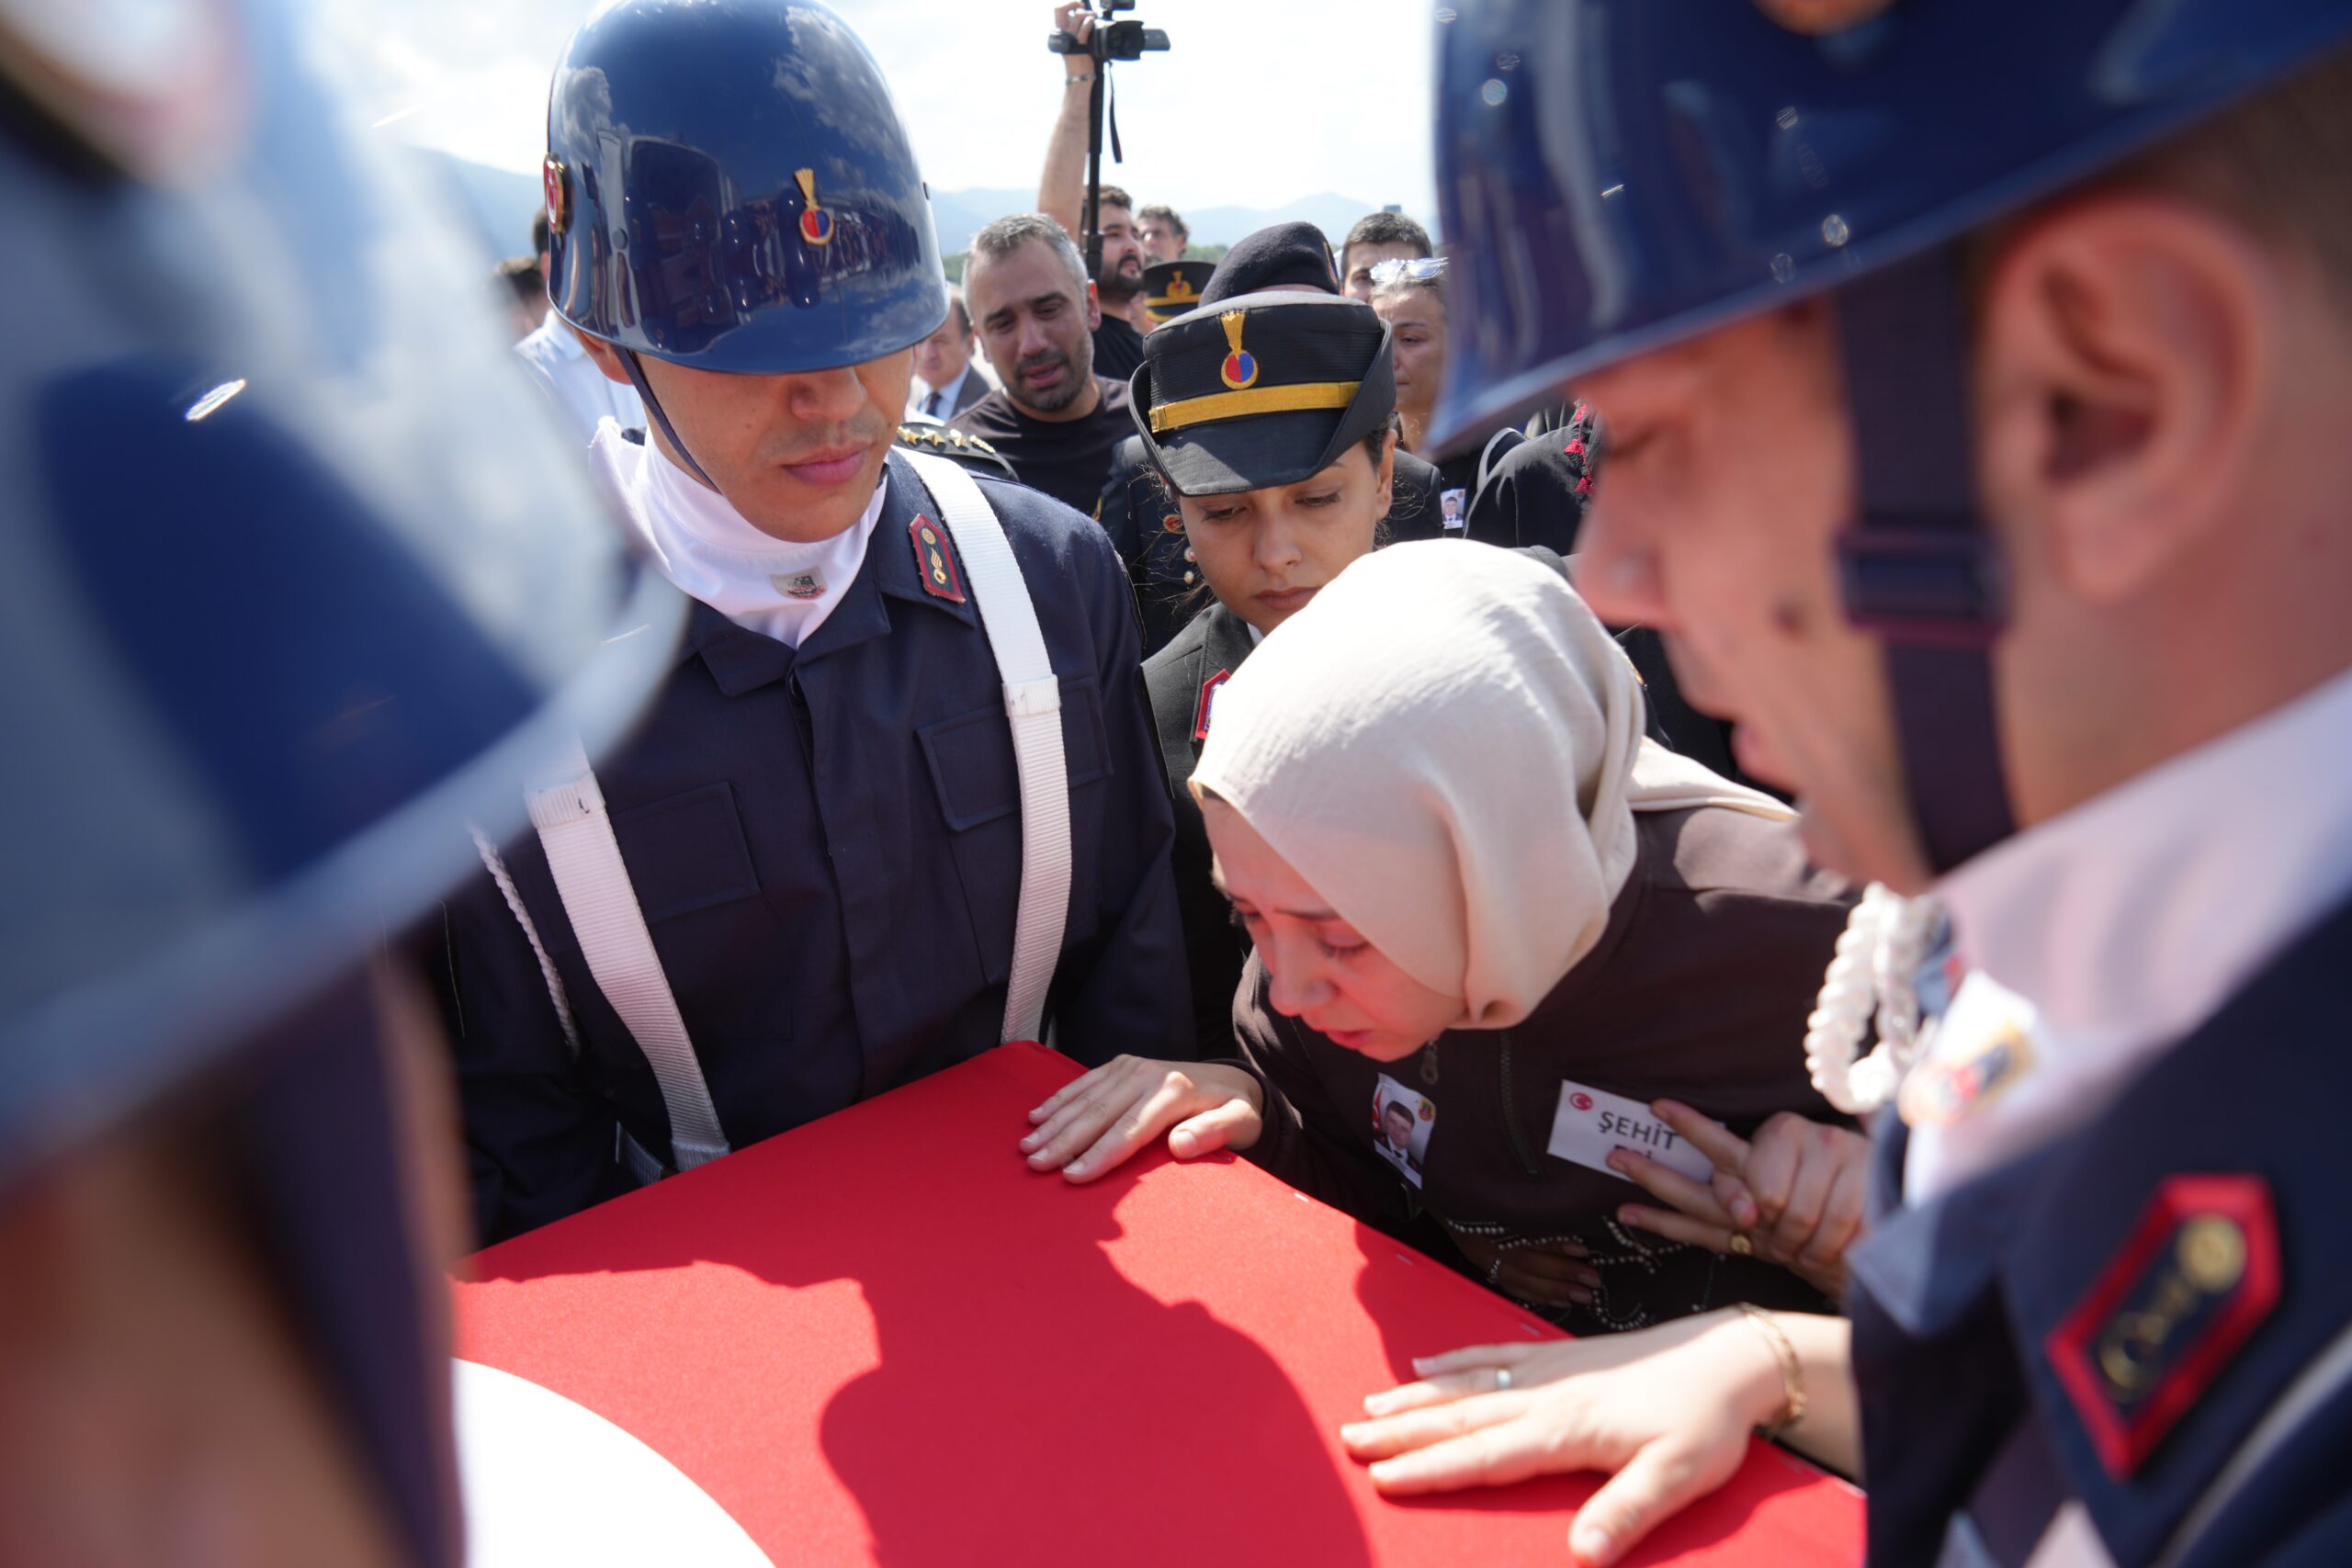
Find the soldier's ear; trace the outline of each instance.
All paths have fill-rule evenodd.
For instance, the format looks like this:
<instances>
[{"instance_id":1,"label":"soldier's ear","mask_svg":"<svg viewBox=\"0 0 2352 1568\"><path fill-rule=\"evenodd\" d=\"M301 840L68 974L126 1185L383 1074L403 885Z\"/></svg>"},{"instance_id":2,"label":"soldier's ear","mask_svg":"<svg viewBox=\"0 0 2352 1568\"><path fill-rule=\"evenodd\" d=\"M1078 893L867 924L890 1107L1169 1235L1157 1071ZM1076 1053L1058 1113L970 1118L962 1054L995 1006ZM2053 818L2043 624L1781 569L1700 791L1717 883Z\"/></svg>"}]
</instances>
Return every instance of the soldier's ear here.
<instances>
[{"instance_id":1,"label":"soldier's ear","mask_svg":"<svg viewBox=\"0 0 2352 1568\"><path fill-rule=\"evenodd\" d=\"M566 329L571 332L592 360L607 378L625 386L632 384L616 349L605 340L582 331L566 321Z\"/></svg>"},{"instance_id":2,"label":"soldier's ear","mask_svg":"<svg viewBox=\"0 0 2352 1568\"><path fill-rule=\"evenodd\" d=\"M2045 563L2067 594L2098 604L2129 600L2208 547L2263 483L2258 445L2277 394L2281 353L2277 264L2254 239L2216 213L2171 199L2105 193L2062 205L2007 235L1987 274L1977 318L1977 405L1985 499L1992 514L2022 536L2010 541L2013 556Z\"/></svg>"}]
</instances>

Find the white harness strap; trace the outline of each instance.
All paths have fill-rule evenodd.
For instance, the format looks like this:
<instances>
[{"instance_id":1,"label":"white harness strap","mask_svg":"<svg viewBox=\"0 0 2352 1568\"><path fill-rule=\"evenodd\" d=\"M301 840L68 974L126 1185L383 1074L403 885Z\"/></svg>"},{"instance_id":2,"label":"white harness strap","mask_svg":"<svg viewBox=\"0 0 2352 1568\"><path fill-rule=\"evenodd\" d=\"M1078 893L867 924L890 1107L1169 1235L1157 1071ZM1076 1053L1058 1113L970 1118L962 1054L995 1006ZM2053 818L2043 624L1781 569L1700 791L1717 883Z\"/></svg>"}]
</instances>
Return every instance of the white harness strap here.
<instances>
[{"instance_id":1,"label":"white harness strap","mask_svg":"<svg viewBox=\"0 0 2352 1568\"><path fill-rule=\"evenodd\" d=\"M1059 691L1030 594L1001 523L969 475L947 459L901 452L893 455L914 465L957 549L999 670L1014 748L1023 823L1023 865L1002 1040L1040 1039L1046 1000L1066 927L1071 873L1070 827ZM660 1084L672 1128L673 1168L685 1170L729 1152L706 1082L650 935L594 774L576 740L552 769L562 782L526 794L528 807L562 903L598 987L644 1053ZM578 1044L564 989L493 850L477 843L537 953L568 1039ZM642 1179L651 1179L640 1152L631 1141L625 1150Z\"/></svg>"},{"instance_id":2,"label":"white harness strap","mask_svg":"<svg viewBox=\"0 0 2352 1568\"><path fill-rule=\"evenodd\" d=\"M575 739L556 765L564 782L526 793L528 810L584 958L601 990L642 1050L659 1082L671 1124L673 1165L683 1171L729 1152L707 1085L660 962L619 850L604 798L583 751Z\"/></svg>"},{"instance_id":3,"label":"white harness strap","mask_svg":"<svg viewBox=\"0 0 2352 1568\"><path fill-rule=\"evenodd\" d=\"M1022 872L1002 1041L1041 1040L1046 1001L1066 929L1071 872L1069 789L1060 713L1060 692L1028 590L1001 525L969 473L947 458L894 449L892 456L910 463L935 502L960 557L1000 672L1015 754L1023 834Z\"/></svg>"}]
</instances>

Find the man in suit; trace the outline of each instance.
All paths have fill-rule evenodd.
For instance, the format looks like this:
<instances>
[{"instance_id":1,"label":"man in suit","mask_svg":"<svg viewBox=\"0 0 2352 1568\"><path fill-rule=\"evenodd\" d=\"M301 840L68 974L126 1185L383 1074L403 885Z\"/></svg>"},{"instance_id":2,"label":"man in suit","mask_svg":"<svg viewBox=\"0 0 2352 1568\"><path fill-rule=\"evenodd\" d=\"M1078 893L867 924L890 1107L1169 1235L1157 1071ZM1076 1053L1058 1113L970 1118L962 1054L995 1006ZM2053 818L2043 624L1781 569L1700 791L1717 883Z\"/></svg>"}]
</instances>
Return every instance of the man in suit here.
<instances>
[{"instance_id":1,"label":"man in suit","mask_svg":"<svg viewBox=\"0 0 2352 1568\"><path fill-rule=\"evenodd\" d=\"M907 416L945 423L985 398L991 389L974 363L974 333L961 299L950 293L948 318L933 333L915 345L913 355L914 385L907 404Z\"/></svg>"}]
</instances>

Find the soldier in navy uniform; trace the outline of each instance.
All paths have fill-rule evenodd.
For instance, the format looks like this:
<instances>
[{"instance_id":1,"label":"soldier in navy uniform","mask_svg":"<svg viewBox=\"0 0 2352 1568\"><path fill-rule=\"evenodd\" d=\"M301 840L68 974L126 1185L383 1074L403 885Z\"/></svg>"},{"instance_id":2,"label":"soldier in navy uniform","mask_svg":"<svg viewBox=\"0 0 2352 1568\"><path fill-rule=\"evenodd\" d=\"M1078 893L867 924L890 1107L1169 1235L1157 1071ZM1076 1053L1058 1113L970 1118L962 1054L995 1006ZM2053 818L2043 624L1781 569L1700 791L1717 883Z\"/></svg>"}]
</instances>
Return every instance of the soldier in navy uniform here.
<instances>
[{"instance_id":1,"label":"soldier in navy uniform","mask_svg":"<svg viewBox=\"0 0 2352 1568\"><path fill-rule=\"evenodd\" d=\"M2343 1244L2340 1160L2352 968L2352 485L2338 414L2352 372L2352 10L2329 0L2266 0L2227 7L1777 0L1731 9L1694 0L1489 0L1442 29L1439 148L1464 343L1448 373L1441 441L1574 384L1609 426L1579 579L1600 615L1663 632L1690 695L1732 718L1743 763L1798 792L1825 859L1949 907L1959 956L2033 1006L2034 1028L1971 1035L1956 1004L1909 1072L1938 1086L1879 1112L1871 1234L1848 1257L1850 1321L1740 1310L1609 1348L1478 1348L1434 1359L1344 1436L1383 1486L1414 1493L1556 1468L1615 1471L1570 1527L1570 1552L1602 1565L1734 1468L1753 1424L1867 1476L1872 1562L2200 1568L2352 1562L2352 1259Z\"/></svg>"},{"instance_id":2,"label":"soldier in navy uniform","mask_svg":"<svg viewBox=\"0 0 2352 1568\"><path fill-rule=\"evenodd\" d=\"M224 4L175 16L173 58L210 67L158 75L140 28L97 28L76 39L68 72L14 28L0 59L0 186L17 269L0 300L10 351L1 369L0 699L8 756L0 781L0 1563L454 1568L465 1559L451 1434L445 1272L462 1247L446 1055L418 976L385 951L385 931L419 917L476 864L465 825L502 834L523 822L524 758L560 735L602 750L652 687L682 619L675 593L637 571L486 313L449 320L469 286L457 237L429 209L370 207L401 177L379 139L349 132L275 6Z\"/></svg>"},{"instance_id":3,"label":"soldier in navy uniform","mask_svg":"<svg viewBox=\"0 0 2352 1568\"><path fill-rule=\"evenodd\" d=\"M1187 1048L1185 986L1168 853L1172 823L1141 688L1132 594L1101 530L1055 502L893 446L915 344L946 317L946 288L922 178L875 62L842 21L820 6L768 0L722 7L654 0L598 13L574 36L555 80L546 177L553 229L554 306L607 374L639 388L651 428L641 444L608 424L593 451L632 529L666 575L696 601L670 679L636 741L592 775L561 759L533 795L534 833L485 852L487 874L447 910L445 1001L456 1044L482 1234L493 1239L558 1218L648 1179L773 1134L1018 1037L1045 1037L1080 1060L1098 1061L1140 1039Z\"/></svg>"}]
</instances>

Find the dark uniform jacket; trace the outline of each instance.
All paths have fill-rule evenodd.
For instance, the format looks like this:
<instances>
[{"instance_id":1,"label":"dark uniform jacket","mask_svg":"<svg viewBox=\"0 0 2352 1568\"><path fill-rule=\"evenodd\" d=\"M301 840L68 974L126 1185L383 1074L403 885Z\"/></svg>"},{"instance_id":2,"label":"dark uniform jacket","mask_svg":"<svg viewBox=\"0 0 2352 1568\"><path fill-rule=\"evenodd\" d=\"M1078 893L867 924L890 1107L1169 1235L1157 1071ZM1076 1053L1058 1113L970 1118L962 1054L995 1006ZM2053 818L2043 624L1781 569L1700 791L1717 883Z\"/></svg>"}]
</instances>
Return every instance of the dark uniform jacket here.
<instances>
[{"instance_id":1,"label":"dark uniform jacket","mask_svg":"<svg viewBox=\"0 0 2352 1568\"><path fill-rule=\"evenodd\" d=\"M1567 1307L1556 1319L1573 1333L1627 1329L1743 1301L1790 1309L1824 1310L1828 1304L1798 1277L1759 1259L1723 1256L1622 1226L1617 1206L1646 1196L1629 1181L1546 1152L1566 1084L1641 1101L1677 1098L1746 1135L1777 1111L1838 1121L1809 1083L1802 1043L1808 1012L1850 905L1845 885L1808 865L1795 827L1721 807L1636 815L1639 857L1598 943L1516 1028L1447 1032L1413 1058L1385 1065L1340 1046L1271 1007L1262 963L1250 959L1234 1018L1246 1061L1267 1089L1265 1133L1247 1156L1291 1185L1396 1235L1424 1208L1450 1229L1509 1247L1567 1236L1584 1244L1604 1282L1593 1305ZM1434 1111L1418 1189L1374 1152L1374 1108L1383 1075L1429 1100Z\"/></svg>"},{"instance_id":2,"label":"dark uniform jacket","mask_svg":"<svg viewBox=\"0 0 2352 1568\"><path fill-rule=\"evenodd\" d=\"M696 604L677 666L636 739L596 770L628 871L729 1141L739 1148L995 1046L1003 1019L1022 863L1019 784L997 666L963 575L960 604L925 592L909 527L933 507L911 471L893 461L885 507L858 578L798 652ZM1170 862L1170 811L1141 688L1130 590L1116 555L1091 524L1024 488L981 479L1023 571L1061 688L1071 818L1072 873L1066 936L1047 1009L1058 1047L1090 1064L1124 1051L1182 1056L1191 1043ZM632 1184L615 1168L616 1121L645 1149L666 1156L671 1135L656 1077L587 969L535 836L507 846L505 861L573 1006L582 1050L572 1059L525 933L486 875L447 906L445 988L483 1238L491 1241L560 1217Z\"/></svg>"},{"instance_id":3,"label":"dark uniform jacket","mask_svg":"<svg viewBox=\"0 0 2352 1568\"><path fill-rule=\"evenodd\" d=\"M1109 474L1095 513L1129 567L1143 623L1143 651L1148 658L1166 645L1182 626L1214 600L1185 555L1187 546L1177 507L1162 487L1139 436L1129 435L1113 449ZM1391 506L1381 524L1383 544L1446 536L1440 512L1438 469L1400 448L1395 455Z\"/></svg>"},{"instance_id":4,"label":"dark uniform jacket","mask_svg":"<svg viewBox=\"0 0 2352 1568\"><path fill-rule=\"evenodd\" d=\"M1882 1118L1871 1233L1848 1256L1873 1563L2021 1564L2064 1503L2079 1502L2120 1568L2164 1561L2182 1568L2311 1568L2352 1562L2352 1373L2343 1363L2352 1298L2342 1173L2343 1108L2351 1101L2352 905L2338 909L2134 1082L2096 1120L2059 1142L1913 1208L1897 1208L1907 1131L1891 1114ZM2256 1429L2290 1406L2301 1414L2267 1443ZM2191 1228L2219 1217L2226 1232L2191 1247Z\"/></svg>"},{"instance_id":5,"label":"dark uniform jacket","mask_svg":"<svg viewBox=\"0 0 2352 1568\"><path fill-rule=\"evenodd\" d=\"M1144 665L1159 750L1171 790L1176 829L1171 861L1191 979L1193 1035L1201 1055L1221 1057L1233 1055L1232 1007L1250 943L1232 917L1230 906L1211 882L1212 858L1202 810L1187 786L1205 739L1203 721L1210 682L1237 671L1254 646L1248 625L1220 603L1213 602Z\"/></svg>"}]
</instances>

